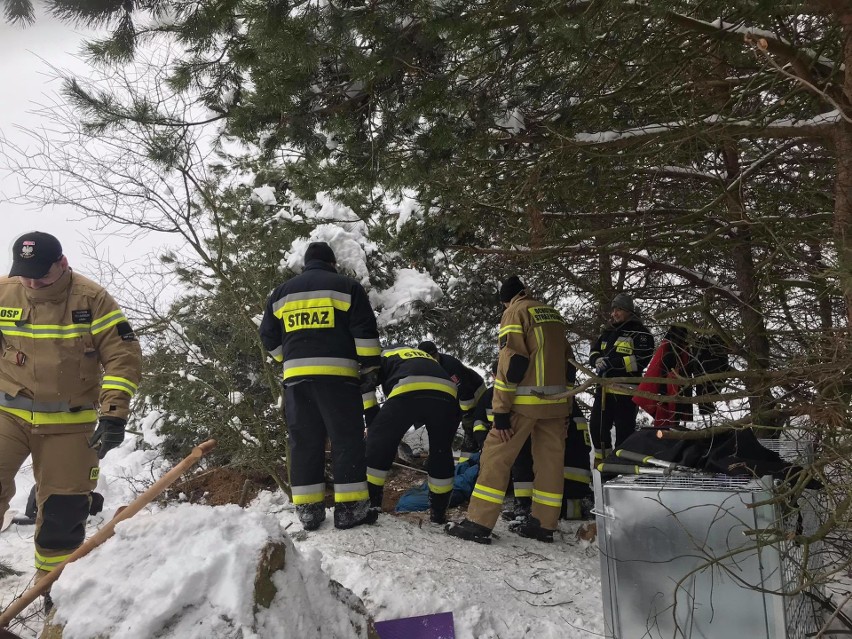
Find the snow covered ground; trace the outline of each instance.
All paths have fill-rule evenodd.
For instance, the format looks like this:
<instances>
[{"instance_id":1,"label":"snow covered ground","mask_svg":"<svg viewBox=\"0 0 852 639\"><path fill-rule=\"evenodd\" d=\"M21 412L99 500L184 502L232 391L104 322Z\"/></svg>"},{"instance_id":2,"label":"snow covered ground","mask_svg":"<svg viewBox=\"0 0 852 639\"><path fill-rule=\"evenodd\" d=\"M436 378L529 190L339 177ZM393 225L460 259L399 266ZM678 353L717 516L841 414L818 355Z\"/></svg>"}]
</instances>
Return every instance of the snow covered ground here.
<instances>
[{"instance_id":1,"label":"snow covered ground","mask_svg":"<svg viewBox=\"0 0 852 639\"><path fill-rule=\"evenodd\" d=\"M499 536L490 547L450 538L439 528L414 516L400 517L383 514L375 525L344 531L335 530L329 518L317 532L303 533L288 498L280 493L263 492L241 515L249 522L269 513L289 533L307 561L318 561L329 576L354 591L377 621L448 611L454 612L457 639L515 639L528 636L538 639L583 639L603 635L597 548L574 538L578 524L561 522L556 543L550 545L519 538L499 523L495 531ZM122 447L110 453L104 461L98 490L106 497L104 514L90 518L91 531L166 470L155 449L137 451L131 437ZM28 585L32 571L33 527L13 525L0 535L1 558L24 575L0 579L0 603L4 606ZM131 601L142 610L180 609L180 597L193 602L193 589L145 588L112 575L109 580L112 601ZM23 511L32 480L31 468L27 466L17 475L17 492L11 507ZM11 629L27 639L38 636L41 618L36 614L25 626L15 625ZM154 446L158 440L154 431L157 416L153 415L143 423L144 438ZM87 575L84 558L75 570L62 578L99 580L103 575ZM184 575L181 566L162 566L177 581ZM132 557L115 557L110 565L117 572ZM217 639L206 631L182 636ZM206 570L218 573L222 562L211 562ZM268 639L283 639L280 630L268 633ZM234 554L243 552L239 539L233 541ZM89 557L92 569L102 573L104 568ZM193 566L194 582L199 583L201 569ZM112 540L102 547L99 557L107 554ZM219 512L232 518L235 506ZM195 544L204 544L205 535L198 535ZM143 511L135 519L152 516ZM40 602L32 607L34 614L41 606ZM193 552L204 555L203 546ZM223 556L219 547L214 556Z\"/></svg>"}]
</instances>

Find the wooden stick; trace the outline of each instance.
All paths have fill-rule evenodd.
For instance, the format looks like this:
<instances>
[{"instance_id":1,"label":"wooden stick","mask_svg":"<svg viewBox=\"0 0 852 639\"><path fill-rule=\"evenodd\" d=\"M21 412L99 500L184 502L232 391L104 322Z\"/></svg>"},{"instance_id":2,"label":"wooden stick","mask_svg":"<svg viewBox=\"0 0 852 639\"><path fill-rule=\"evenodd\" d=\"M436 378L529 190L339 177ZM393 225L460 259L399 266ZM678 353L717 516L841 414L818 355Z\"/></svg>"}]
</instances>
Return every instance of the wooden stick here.
<instances>
[{"instance_id":1,"label":"wooden stick","mask_svg":"<svg viewBox=\"0 0 852 639\"><path fill-rule=\"evenodd\" d=\"M216 441L211 439L193 448L192 452L130 504L119 512L105 525L73 552L69 557L41 579L19 597L11 602L0 616L0 628L6 628L15 617L40 595L48 591L50 587L59 577L66 565L86 555L111 537L117 524L135 515L157 497L186 471L216 447Z\"/></svg>"}]
</instances>

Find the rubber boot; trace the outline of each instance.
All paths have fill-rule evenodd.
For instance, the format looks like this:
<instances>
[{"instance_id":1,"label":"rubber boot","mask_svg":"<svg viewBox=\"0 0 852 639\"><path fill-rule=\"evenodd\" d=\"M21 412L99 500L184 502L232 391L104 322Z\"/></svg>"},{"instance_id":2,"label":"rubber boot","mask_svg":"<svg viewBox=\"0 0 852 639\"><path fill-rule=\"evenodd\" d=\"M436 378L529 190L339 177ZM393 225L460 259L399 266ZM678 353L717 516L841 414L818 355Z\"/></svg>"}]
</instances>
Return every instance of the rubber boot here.
<instances>
[{"instance_id":1,"label":"rubber boot","mask_svg":"<svg viewBox=\"0 0 852 639\"><path fill-rule=\"evenodd\" d=\"M324 502L317 502L308 504L300 504L296 506L296 512L305 531L312 531L317 529L326 518L326 512Z\"/></svg>"},{"instance_id":2,"label":"rubber boot","mask_svg":"<svg viewBox=\"0 0 852 639\"><path fill-rule=\"evenodd\" d=\"M445 525L445 529L446 533L457 538L482 544L491 544L491 529L466 519L459 522L451 522Z\"/></svg>"},{"instance_id":3,"label":"rubber boot","mask_svg":"<svg viewBox=\"0 0 852 639\"><path fill-rule=\"evenodd\" d=\"M431 522L437 524L446 524L446 511L448 507L452 491L444 493L436 493L429 490L430 520Z\"/></svg>"},{"instance_id":4,"label":"rubber boot","mask_svg":"<svg viewBox=\"0 0 852 639\"><path fill-rule=\"evenodd\" d=\"M534 517L530 517L525 520L520 520L510 523L508 527L510 531L522 537L534 539L546 543L554 543L554 531L541 527L540 521Z\"/></svg>"},{"instance_id":5,"label":"rubber boot","mask_svg":"<svg viewBox=\"0 0 852 639\"><path fill-rule=\"evenodd\" d=\"M368 483L369 498L371 507L381 510L383 502L383 497L384 487Z\"/></svg>"},{"instance_id":6,"label":"rubber boot","mask_svg":"<svg viewBox=\"0 0 852 639\"><path fill-rule=\"evenodd\" d=\"M335 505L334 514L334 526L339 529L348 529L365 524L372 524L376 522L379 513L378 509L371 508L369 499L349 502L340 502Z\"/></svg>"}]
</instances>

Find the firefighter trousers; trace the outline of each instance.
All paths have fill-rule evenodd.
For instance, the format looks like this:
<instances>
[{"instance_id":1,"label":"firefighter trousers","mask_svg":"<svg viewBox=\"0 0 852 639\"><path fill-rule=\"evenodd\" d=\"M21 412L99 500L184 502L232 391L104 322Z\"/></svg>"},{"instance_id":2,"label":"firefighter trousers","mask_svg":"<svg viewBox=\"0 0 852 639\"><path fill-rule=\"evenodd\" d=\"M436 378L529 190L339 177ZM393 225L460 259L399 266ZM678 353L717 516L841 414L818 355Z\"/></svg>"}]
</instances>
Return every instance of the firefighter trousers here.
<instances>
[{"instance_id":1,"label":"firefighter trousers","mask_svg":"<svg viewBox=\"0 0 852 639\"><path fill-rule=\"evenodd\" d=\"M467 519L492 530L500 514L502 503L506 493L512 466L527 439L531 439L531 448L534 472L532 496L532 516L539 520L541 527L555 531L562 504L563 482L563 462L565 442L565 417L539 419L513 412L511 416L511 425L515 435L507 442L501 442L494 429L490 431L485 441L480 461L480 472L470 502Z\"/></svg>"},{"instance_id":2,"label":"firefighter trousers","mask_svg":"<svg viewBox=\"0 0 852 639\"><path fill-rule=\"evenodd\" d=\"M614 426L616 432L614 446L618 448L624 440L635 431L638 406L633 403L631 395L621 394L610 392L603 392L599 386L594 395L594 402L589 423L589 428L593 445L595 449L596 461L600 461L613 447L611 431Z\"/></svg>"},{"instance_id":3,"label":"firefighter trousers","mask_svg":"<svg viewBox=\"0 0 852 639\"><path fill-rule=\"evenodd\" d=\"M335 505L346 508L358 504L366 509L368 502L362 398L358 385L334 380L307 380L286 386L285 392L285 413L289 435L290 455L290 478L294 504L298 507L325 502L325 450L326 438L330 439L334 482Z\"/></svg>"},{"instance_id":4,"label":"firefighter trousers","mask_svg":"<svg viewBox=\"0 0 852 639\"><path fill-rule=\"evenodd\" d=\"M95 427L75 425L68 428L78 432L56 434L32 435L30 423L10 414L0 411L0 520L6 512L15 493L15 476L29 455L32 455L38 511L35 532L35 567L41 574L51 571L81 545L85 538L85 528L91 504L91 492L96 488L99 471L97 452L89 447L88 440Z\"/></svg>"},{"instance_id":5,"label":"firefighter trousers","mask_svg":"<svg viewBox=\"0 0 852 639\"><path fill-rule=\"evenodd\" d=\"M590 459L591 441L587 422L579 406L574 402L571 418L567 421L563 473L564 486L563 491L564 498L574 500L592 496ZM530 442L528 439L522 447L512 468L513 489L515 497L532 497L533 483L533 462Z\"/></svg>"},{"instance_id":6,"label":"firefighter trousers","mask_svg":"<svg viewBox=\"0 0 852 639\"><path fill-rule=\"evenodd\" d=\"M425 424L429 443L429 453L427 464L430 504L435 505L440 512L444 511L453 487L454 469L452 446L459 418L459 407L453 397L444 398L421 392L415 391L390 398L383 405L380 411L368 428L366 448L367 466L367 477L371 487L382 488L396 455L399 443L410 427L415 424Z\"/></svg>"}]
</instances>

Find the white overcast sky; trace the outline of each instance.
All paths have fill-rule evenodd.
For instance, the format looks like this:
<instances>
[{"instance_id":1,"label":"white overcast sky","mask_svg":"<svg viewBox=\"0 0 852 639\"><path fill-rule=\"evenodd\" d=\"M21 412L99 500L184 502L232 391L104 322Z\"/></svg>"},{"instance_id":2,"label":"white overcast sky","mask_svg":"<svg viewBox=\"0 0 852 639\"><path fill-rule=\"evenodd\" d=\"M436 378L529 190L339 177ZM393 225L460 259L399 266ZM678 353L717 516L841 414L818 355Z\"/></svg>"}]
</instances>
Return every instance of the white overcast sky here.
<instances>
[{"instance_id":1,"label":"white overcast sky","mask_svg":"<svg viewBox=\"0 0 852 639\"><path fill-rule=\"evenodd\" d=\"M79 27L62 23L46 15L40 15L34 24L27 27L14 26L0 20L0 133L12 142L21 143L26 139L18 127L39 127L39 118L32 113L39 105L53 102L60 88L59 81L52 77L51 66L85 75L87 65L77 57L86 32ZM138 260L153 249L157 240L131 243L118 232L108 233L92 231L93 223L70 207L41 208L9 202L18 192L17 181L4 170L4 160L0 156L0 274L7 273L11 263L11 244L20 234L33 230L47 231L56 235L75 270L92 275L106 284L111 270L117 274L129 260Z\"/></svg>"}]
</instances>

